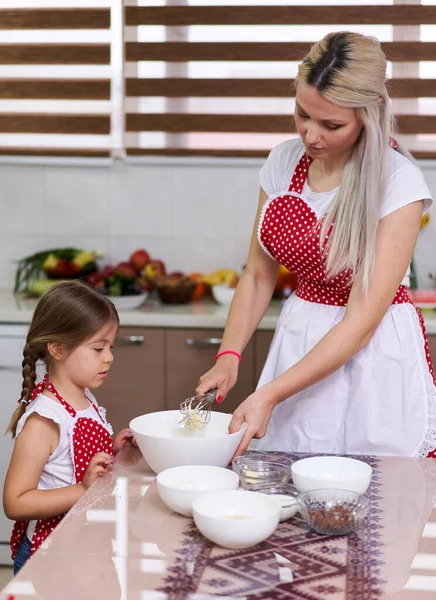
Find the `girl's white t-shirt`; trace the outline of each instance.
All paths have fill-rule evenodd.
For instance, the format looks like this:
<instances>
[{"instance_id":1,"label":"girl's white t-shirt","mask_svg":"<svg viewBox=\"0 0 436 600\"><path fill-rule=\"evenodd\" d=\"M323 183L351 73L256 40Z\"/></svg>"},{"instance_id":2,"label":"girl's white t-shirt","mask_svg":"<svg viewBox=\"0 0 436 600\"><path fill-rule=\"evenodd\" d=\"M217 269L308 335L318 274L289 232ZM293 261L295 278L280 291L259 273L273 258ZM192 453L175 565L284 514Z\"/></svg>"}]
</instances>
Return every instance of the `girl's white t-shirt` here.
<instances>
[{"instance_id":1,"label":"girl's white t-shirt","mask_svg":"<svg viewBox=\"0 0 436 600\"><path fill-rule=\"evenodd\" d=\"M417 166L399 152L389 147L388 151L387 182L385 194L381 209L380 219L412 202L425 200L423 213L428 211L432 203L432 197L421 171ZM302 140L298 138L284 141L272 149L260 172L260 185L269 197L287 193L296 167L305 150ZM328 192L313 193L306 180L301 195L313 209L319 218L325 214L338 188Z\"/></svg>"},{"instance_id":2,"label":"girl's white t-shirt","mask_svg":"<svg viewBox=\"0 0 436 600\"><path fill-rule=\"evenodd\" d=\"M73 422L73 418L59 402L41 393L27 406L26 411L18 421L16 433L16 438L20 434L28 418L35 413L53 421L59 426L59 442L57 447L50 456L41 474L37 489L42 490L55 489L75 484L74 466L71 453L69 432ZM91 402L98 406L97 401L87 388L85 392L90 401L89 408L77 412L77 417L85 417L99 421L99 417ZM31 541L37 521L30 521L27 531L27 536Z\"/></svg>"}]
</instances>

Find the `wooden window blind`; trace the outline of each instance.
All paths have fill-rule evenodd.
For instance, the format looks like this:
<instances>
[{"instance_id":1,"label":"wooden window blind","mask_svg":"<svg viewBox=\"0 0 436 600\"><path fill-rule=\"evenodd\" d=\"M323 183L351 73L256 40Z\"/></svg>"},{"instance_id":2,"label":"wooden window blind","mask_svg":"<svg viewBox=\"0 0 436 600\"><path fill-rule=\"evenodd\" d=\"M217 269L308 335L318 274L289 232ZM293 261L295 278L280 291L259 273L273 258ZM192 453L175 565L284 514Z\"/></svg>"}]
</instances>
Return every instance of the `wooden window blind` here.
<instances>
[{"instance_id":1,"label":"wooden window blind","mask_svg":"<svg viewBox=\"0 0 436 600\"><path fill-rule=\"evenodd\" d=\"M69 156L110 157L111 141L111 55L110 32L111 23L110 2L83 2L71 0L43 1L1 0L0 5L0 155Z\"/></svg>"},{"instance_id":2,"label":"wooden window blind","mask_svg":"<svg viewBox=\"0 0 436 600\"><path fill-rule=\"evenodd\" d=\"M184 0L171 0L152 6L150 2L127 0L124 7L125 41L125 142L127 155L160 155L264 156L274 144L295 134L292 117L294 102L293 82L298 64L312 45L330 31L352 30L380 38L389 63L388 85L400 131L400 138L417 158L436 158L436 3L416 0L344 2L252 2L250 6L241 2L200 2Z\"/></svg>"}]
</instances>

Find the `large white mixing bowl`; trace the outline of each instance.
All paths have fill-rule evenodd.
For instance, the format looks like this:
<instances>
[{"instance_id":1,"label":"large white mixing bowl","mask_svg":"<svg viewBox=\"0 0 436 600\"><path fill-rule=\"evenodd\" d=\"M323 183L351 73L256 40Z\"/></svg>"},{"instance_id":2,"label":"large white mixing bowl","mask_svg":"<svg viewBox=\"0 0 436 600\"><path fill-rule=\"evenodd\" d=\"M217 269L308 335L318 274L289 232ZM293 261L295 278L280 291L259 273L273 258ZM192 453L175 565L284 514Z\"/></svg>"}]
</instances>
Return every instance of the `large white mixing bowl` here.
<instances>
[{"instance_id":1,"label":"large white mixing bowl","mask_svg":"<svg viewBox=\"0 0 436 600\"><path fill-rule=\"evenodd\" d=\"M168 468L185 465L206 465L227 467L241 440L246 428L245 422L237 433L228 434L228 428L233 415L219 412L212 412L210 422L200 431L192 432L188 429L181 426L179 422L181 417L180 411L174 410L146 414L137 417L130 422L130 428L141 451L145 460L154 472L159 473Z\"/></svg>"}]
</instances>

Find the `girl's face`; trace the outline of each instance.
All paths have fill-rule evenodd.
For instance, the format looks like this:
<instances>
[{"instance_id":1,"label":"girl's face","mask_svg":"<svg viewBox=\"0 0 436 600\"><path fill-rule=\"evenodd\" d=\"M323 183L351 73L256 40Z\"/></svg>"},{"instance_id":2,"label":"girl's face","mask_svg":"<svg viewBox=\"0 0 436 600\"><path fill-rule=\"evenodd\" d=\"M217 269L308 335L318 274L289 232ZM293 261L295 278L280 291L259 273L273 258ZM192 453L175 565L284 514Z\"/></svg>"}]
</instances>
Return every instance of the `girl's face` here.
<instances>
[{"instance_id":1,"label":"girl's face","mask_svg":"<svg viewBox=\"0 0 436 600\"><path fill-rule=\"evenodd\" d=\"M321 96L314 86L299 82L297 86L295 110L294 116L297 129L304 143L307 152L313 159L330 160L341 160L347 158L357 140L361 130L361 126L356 116L355 110L351 108L341 107L327 100Z\"/></svg>"},{"instance_id":2,"label":"girl's face","mask_svg":"<svg viewBox=\"0 0 436 600\"><path fill-rule=\"evenodd\" d=\"M57 366L59 376L68 378L71 382L80 387L94 389L100 387L107 375L113 360L112 348L118 331L118 324L112 323L104 327L93 336L80 345L58 362Z\"/></svg>"}]
</instances>

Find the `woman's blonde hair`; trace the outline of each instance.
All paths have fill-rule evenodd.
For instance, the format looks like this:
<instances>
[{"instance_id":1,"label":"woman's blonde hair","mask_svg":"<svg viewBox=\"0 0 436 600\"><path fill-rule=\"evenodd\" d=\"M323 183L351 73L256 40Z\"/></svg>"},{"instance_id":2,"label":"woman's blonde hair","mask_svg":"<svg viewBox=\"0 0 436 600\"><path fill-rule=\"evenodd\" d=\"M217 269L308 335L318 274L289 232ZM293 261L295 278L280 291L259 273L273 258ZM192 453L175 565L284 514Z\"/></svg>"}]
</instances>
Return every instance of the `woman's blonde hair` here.
<instances>
[{"instance_id":1,"label":"woman's blonde hair","mask_svg":"<svg viewBox=\"0 0 436 600\"><path fill-rule=\"evenodd\" d=\"M61 343L70 353L85 341L93 336L104 327L112 323L118 326L119 322L118 314L112 302L98 292L86 285L78 281L69 281L56 284L43 295L37 305L29 328L23 353L22 370L23 381L20 403L13 415L7 430L15 438L18 421L25 412L27 403L31 397L36 381L36 366L39 361L44 361L47 371L53 360L48 351L47 345L54 342Z\"/></svg>"},{"instance_id":2,"label":"woman's blonde hair","mask_svg":"<svg viewBox=\"0 0 436 600\"><path fill-rule=\"evenodd\" d=\"M321 245L327 252L327 269L330 279L345 271L351 271L350 283L360 277L363 288L367 290L374 267L377 230L386 184L389 143L396 130L395 120L392 114L389 97L386 87L386 58L377 39L352 32L338 32L329 34L313 46L299 67L297 81L313 86L326 99L339 106L354 108L362 129L344 170L341 184L326 214L321 231ZM397 147L401 153L413 160L405 149ZM331 229L331 233L326 243L326 236Z\"/></svg>"}]
</instances>

